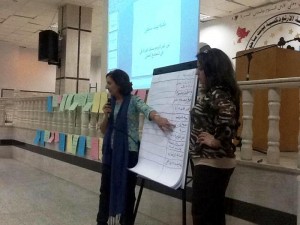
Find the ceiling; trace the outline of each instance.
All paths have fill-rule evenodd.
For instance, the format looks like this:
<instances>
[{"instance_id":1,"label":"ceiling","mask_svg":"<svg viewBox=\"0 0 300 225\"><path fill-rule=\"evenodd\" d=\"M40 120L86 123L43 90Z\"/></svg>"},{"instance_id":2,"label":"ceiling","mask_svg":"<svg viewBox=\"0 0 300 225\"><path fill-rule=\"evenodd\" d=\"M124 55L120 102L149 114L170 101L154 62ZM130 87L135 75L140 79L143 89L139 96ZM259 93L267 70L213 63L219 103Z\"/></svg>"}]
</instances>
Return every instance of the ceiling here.
<instances>
[{"instance_id":1,"label":"ceiling","mask_svg":"<svg viewBox=\"0 0 300 225\"><path fill-rule=\"evenodd\" d=\"M16 45L22 47L38 49L38 35L41 30L51 29L57 32L58 8L63 5L70 4L79 5L93 8L92 27L92 56L100 56L101 52L101 40L104 36L103 32L101 32L103 25L101 21L103 0L0 0L0 41ZM278 2L278 0L200 0L201 4L200 9L201 14L212 16L206 20L222 17L268 4Z\"/></svg>"}]
</instances>

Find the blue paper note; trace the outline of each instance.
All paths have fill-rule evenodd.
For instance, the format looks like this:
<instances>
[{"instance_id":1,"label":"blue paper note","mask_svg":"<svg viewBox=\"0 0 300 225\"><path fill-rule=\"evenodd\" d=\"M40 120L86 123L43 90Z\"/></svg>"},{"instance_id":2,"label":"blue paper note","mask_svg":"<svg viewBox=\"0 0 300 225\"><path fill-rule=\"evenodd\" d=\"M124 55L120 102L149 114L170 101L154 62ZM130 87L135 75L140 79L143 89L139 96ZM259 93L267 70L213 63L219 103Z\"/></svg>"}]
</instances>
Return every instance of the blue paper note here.
<instances>
[{"instance_id":1,"label":"blue paper note","mask_svg":"<svg viewBox=\"0 0 300 225\"><path fill-rule=\"evenodd\" d=\"M41 146L45 146L45 142L44 139L45 135L45 131L43 130L41 131L40 132L40 144Z\"/></svg>"},{"instance_id":2,"label":"blue paper note","mask_svg":"<svg viewBox=\"0 0 300 225\"><path fill-rule=\"evenodd\" d=\"M62 133L59 133L59 150L63 152L65 151L66 143L66 134Z\"/></svg>"},{"instance_id":3,"label":"blue paper note","mask_svg":"<svg viewBox=\"0 0 300 225\"><path fill-rule=\"evenodd\" d=\"M79 139L77 153L77 155L83 157L85 156L86 144L86 137L84 136L80 136Z\"/></svg>"},{"instance_id":4,"label":"blue paper note","mask_svg":"<svg viewBox=\"0 0 300 225\"><path fill-rule=\"evenodd\" d=\"M48 96L47 99L47 112L53 112L52 101L52 96Z\"/></svg>"},{"instance_id":5,"label":"blue paper note","mask_svg":"<svg viewBox=\"0 0 300 225\"><path fill-rule=\"evenodd\" d=\"M37 145L38 145L40 140L41 134L41 130L37 130L36 133L36 135L34 139L34 144Z\"/></svg>"}]
</instances>

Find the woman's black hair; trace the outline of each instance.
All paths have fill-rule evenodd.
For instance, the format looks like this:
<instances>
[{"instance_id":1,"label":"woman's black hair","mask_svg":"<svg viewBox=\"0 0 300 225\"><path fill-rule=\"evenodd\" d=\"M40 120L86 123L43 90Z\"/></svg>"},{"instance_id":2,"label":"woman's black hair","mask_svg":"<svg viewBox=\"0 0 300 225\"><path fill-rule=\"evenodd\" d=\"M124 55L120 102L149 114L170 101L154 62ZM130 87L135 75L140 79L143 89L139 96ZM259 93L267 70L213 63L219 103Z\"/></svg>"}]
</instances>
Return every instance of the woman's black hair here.
<instances>
[{"instance_id":1,"label":"woman's black hair","mask_svg":"<svg viewBox=\"0 0 300 225\"><path fill-rule=\"evenodd\" d=\"M240 98L241 92L238 86L235 76L235 72L232 63L230 59L221 49L212 48L207 50L199 52L196 57L197 57L198 65L200 70L204 70L206 80L204 89L205 92L209 91L212 87L221 86L227 88L234 99L234 102L237 108L237 118L240 114Z\"/></svg>"},{"instance_id":2,"label":"woman's black hair","mask_svg":"<svg viewBox=\"0 0 300 225\"><path fill-rule=\"evenodd\" d=\"M132 87L132 83L130 81L128 74L124 71L120 69L116 69L114 70L109 72L106 76L106 77L110 76L108 77L112 78L115 83L119 86L120 90L119 90L122 95L125 96L130 95L133 89Z\"/></svg>"}]
</instances>

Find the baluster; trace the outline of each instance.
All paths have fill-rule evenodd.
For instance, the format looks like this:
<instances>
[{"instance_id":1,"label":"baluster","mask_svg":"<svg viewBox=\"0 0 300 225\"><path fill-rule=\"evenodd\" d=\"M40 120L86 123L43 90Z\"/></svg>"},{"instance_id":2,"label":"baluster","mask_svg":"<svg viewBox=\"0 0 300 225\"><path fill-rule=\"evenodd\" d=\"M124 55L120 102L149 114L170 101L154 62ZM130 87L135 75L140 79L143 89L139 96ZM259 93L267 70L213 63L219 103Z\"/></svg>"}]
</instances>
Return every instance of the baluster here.
<instances>
[{"instance_id":1,"label":"baluster","mask_svg":"<svg viewBox=\"0 0 300 225\"><path fill-rule=\"evenodd\" d=\"M252 124L253 118L253 95L251 90L243 90L242 93L242 97L243 115L242 117L243 121L242 134L242 138L241 159L246 160L252 160L252 154L253 148L252 150L253 136Z\"/></svg>"},{"instance_id":2,"label":"baluster","mask_svg":"<svg viewBox=\"0 0 300 225\"><path fill-rule=\"evenodd\" d=\"M280 89L271 88L268 92L268 98L269 114L268 118L269 122L268 139L267 160L268 163L275 164L279 164L280 151L279 148L280 138L279 123L280 117L279 113L280 107Z\"/></svg>"},{"instance_id":3,"label":"baluster","mask_svg":"<svg viewBox=\"0 0 300 225\"><path fill-rule=\"evenodd\" d=\"M82 111L81 116L81 131L82 135L87 136L88 136L89 132L89 118L90 112L88 111Z\"/></svg>"}]
</instances>

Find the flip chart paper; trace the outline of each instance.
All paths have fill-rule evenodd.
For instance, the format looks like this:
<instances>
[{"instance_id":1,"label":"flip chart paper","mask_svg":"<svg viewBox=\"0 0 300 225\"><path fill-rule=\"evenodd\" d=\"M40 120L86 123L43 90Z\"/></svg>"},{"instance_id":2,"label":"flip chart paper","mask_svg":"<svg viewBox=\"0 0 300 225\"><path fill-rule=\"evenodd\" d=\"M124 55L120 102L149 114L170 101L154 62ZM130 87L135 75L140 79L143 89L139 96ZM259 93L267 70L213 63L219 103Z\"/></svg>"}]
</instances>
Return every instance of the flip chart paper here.
<instances>
[{"instance_id":1,"label":"flip chart paper","mask_svg":"<svg viewBox=\"0 0 300 225\"><path fill-rule=\"evenodd\" d=\"M172 132L162 132L155 123L145 120L143 130L138 165L131 170L142 176L150 179L169 187L176 188L182 186L185 176L185 172L188 152L187 149L189 138L189 113L194 101L196 90L196 82L195 69L187 70L163 74L153 76L151 87L148 96L148 104L156 110L162 116L167 118L170 122L176 126Z\"/></svg>"}]
</instances>

